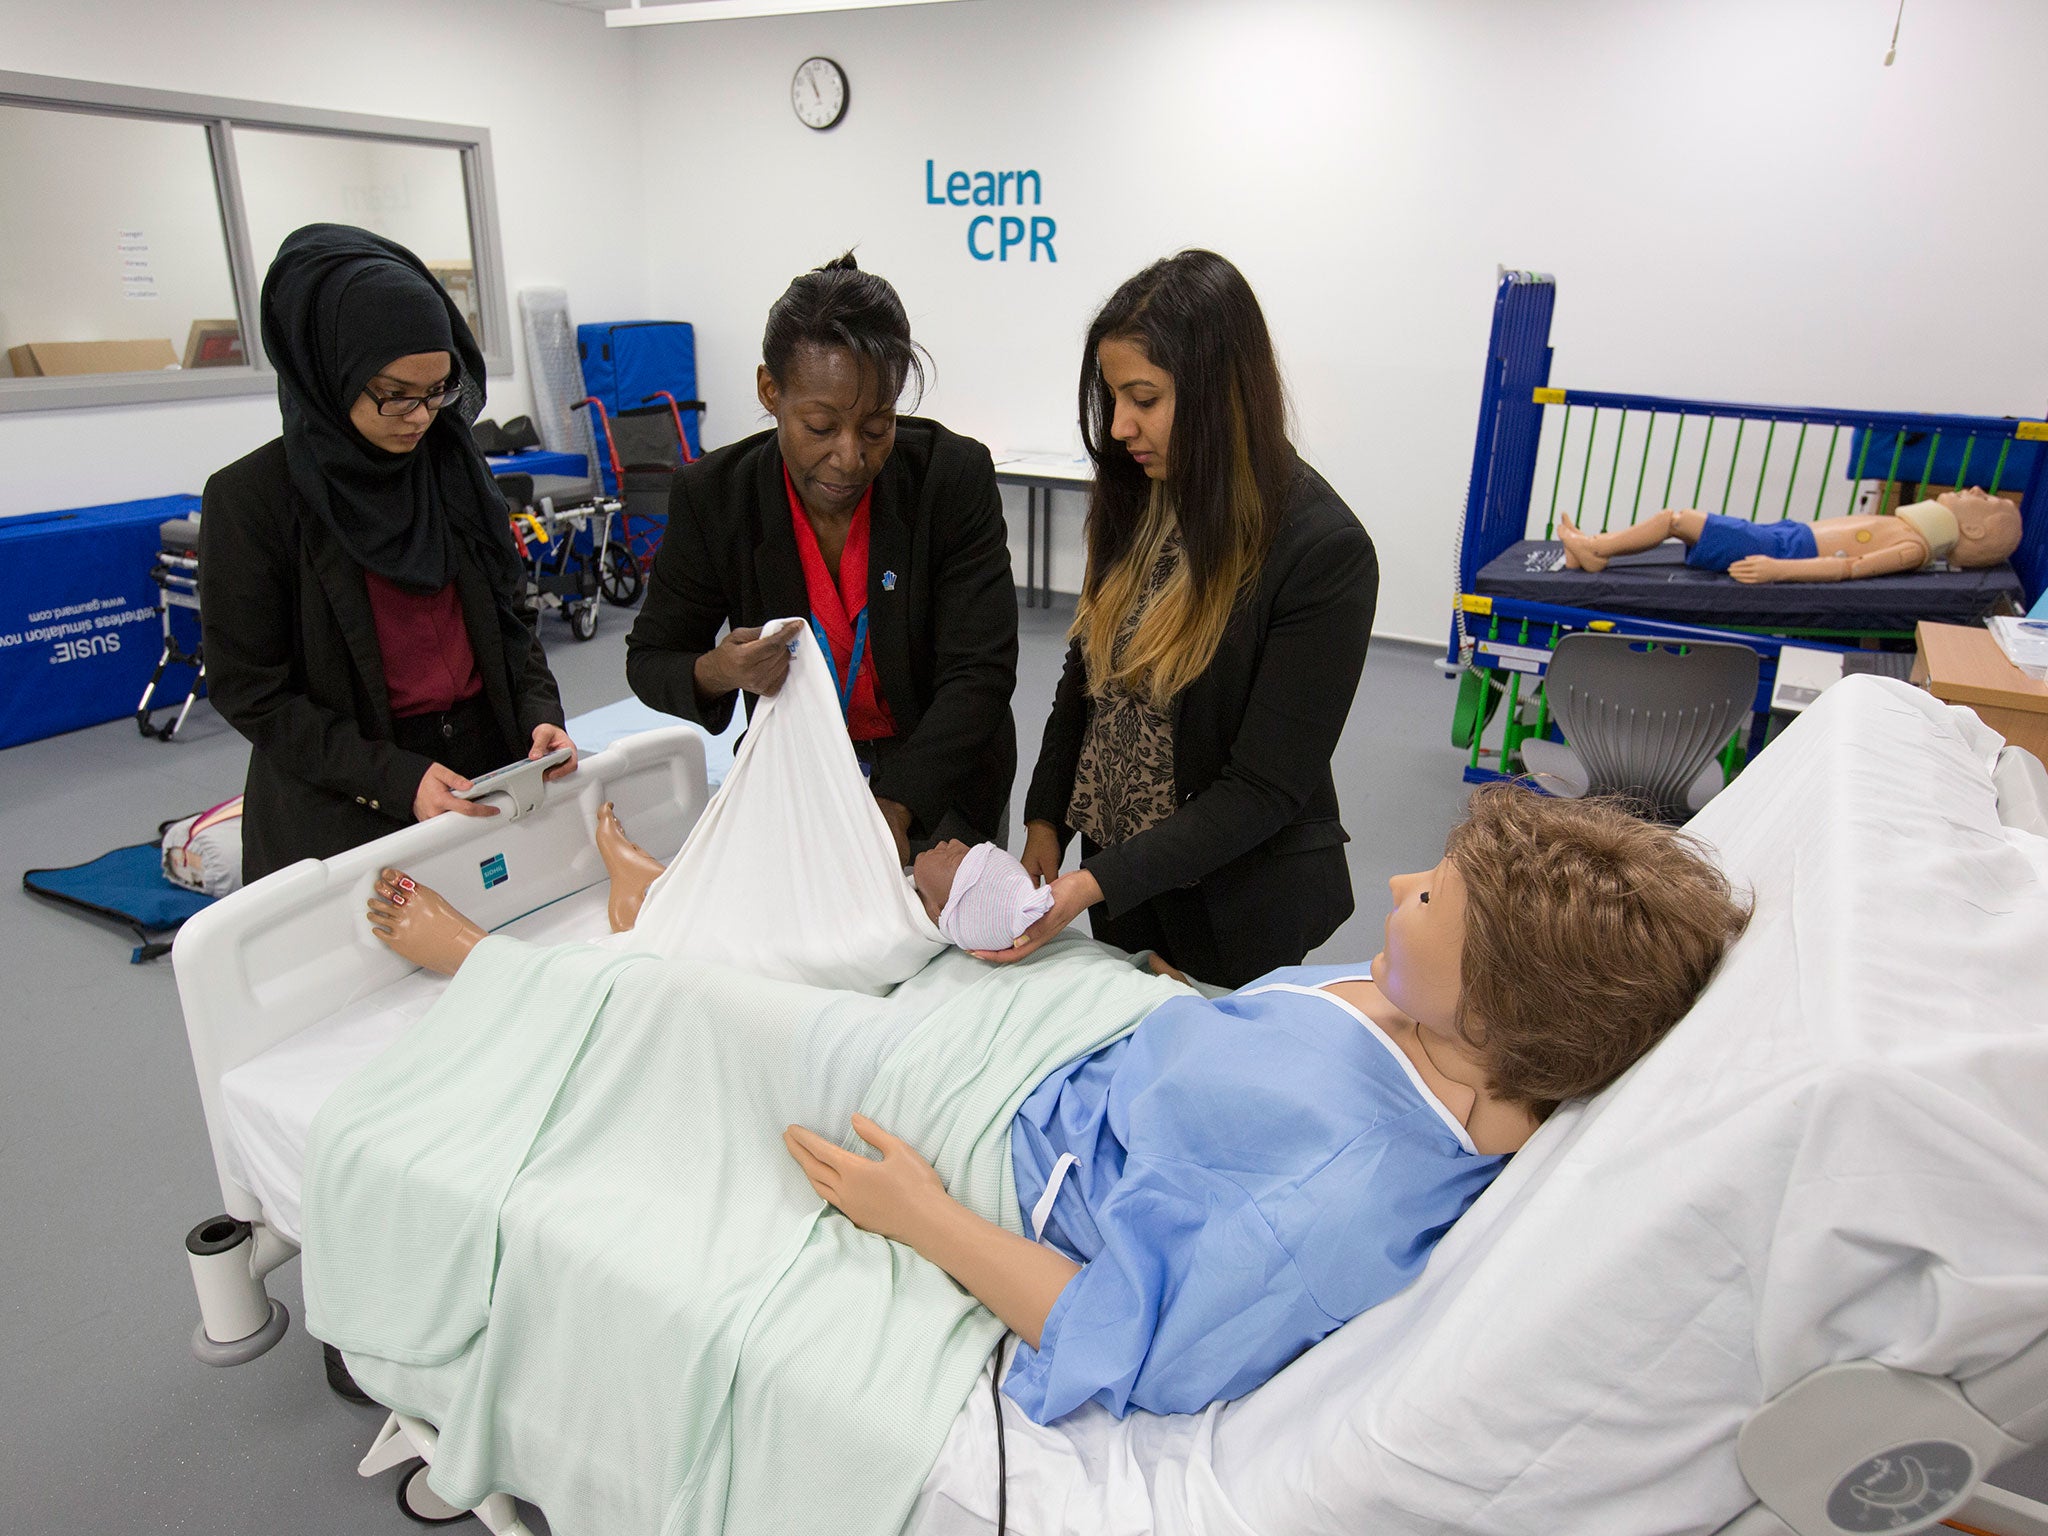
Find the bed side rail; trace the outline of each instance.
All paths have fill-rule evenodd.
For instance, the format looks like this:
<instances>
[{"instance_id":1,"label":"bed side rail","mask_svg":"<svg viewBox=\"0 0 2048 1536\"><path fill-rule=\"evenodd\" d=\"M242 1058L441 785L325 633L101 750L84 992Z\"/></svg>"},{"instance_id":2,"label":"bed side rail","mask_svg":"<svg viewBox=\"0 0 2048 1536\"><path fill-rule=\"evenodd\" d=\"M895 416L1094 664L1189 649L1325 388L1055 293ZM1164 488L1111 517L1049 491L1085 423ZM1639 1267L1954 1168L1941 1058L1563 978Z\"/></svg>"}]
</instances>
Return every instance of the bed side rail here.
<instances>
[{"instance_id":1,"label":"bed side rail","mask_svg":"<svg viewBox=\"0 0 2048 1536\"><path fill-rule=\"evenodd\" d=\"M401 865L445 893L482 927L495 929L605 878L593 839L598 808L611 799L635 838L661 859L673 856L708 800L703 742L693 729L678 726L627 739L583 761L572 776L547 786L543 806L524 818L439 816L325 861L307 860L274 873L215 904L184 924L172 954L193 1059L228 1215L252 1221L261 1216L254 1197L227 1179L220 1079L225 1073L413 969L371 935L362 912L377 871L386 865Z\"/></svg>"},{"instance_id":2,"label":"bed side rail","mask_svg":"<svg viewBox=\"0 0 2048 1536\"><path fill-rule=\"evenodd\" d=\"M2039 1347L1968 1385L1865 1361L1825 1366L1766 1403L1749 1418L1737 1441L1738 1464L1760 1503L1720 1529L1723 1536L1853 1536L1876 1532L1910 1533L1950 1526L2010 1536L2048 1536L2048 1507L1982 1482L1987 1473L2030 1447L2022 1430L2046 1412L2048 1353ZM2024 1365L2019 1375L2004 1375L2001 1390L2021 1412L2004 1425L1978 1402L1981 1383Z\"/></svg>"}]
</instances>

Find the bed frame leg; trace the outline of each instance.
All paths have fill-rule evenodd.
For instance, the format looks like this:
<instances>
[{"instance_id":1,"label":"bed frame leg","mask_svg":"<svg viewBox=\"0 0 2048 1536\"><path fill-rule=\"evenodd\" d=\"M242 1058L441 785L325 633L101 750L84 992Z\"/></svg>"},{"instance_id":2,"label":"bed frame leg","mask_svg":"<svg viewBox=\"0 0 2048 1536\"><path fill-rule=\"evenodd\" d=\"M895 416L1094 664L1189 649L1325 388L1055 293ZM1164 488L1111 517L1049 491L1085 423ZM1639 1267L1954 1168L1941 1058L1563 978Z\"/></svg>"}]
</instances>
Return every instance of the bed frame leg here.
<instances>
[{"instance_id":1,"label":"bed frame leg","mask_svg":"<svg viewBox=\"0 0 2048 1536\"><path fill-rule=\"evenodd\" d=\"M371 1447L358 1466L359 1476L372 1477L417 1458L431 1466L438 1443L438 1433L433 1426L413 1416L392 1412L379 1431ZM493 1493L471 1511L494 1536L535 1536L519 1517L514 1499L503 1493Z\"/></svg>"},{"instance_id":2,"label":"bed frame leg","mask_svg":"<svg viewBox=\"0 0 2048 1536\"><path fill-rule=\"evenodd\" d=\"M285 1305L266 1295L263 1277L298 1252L297 1247L267 1226L222 1215L198 1224L187 1236L185 1246L202 1317L192 1336L192 1353L203 1363L222 1367L242 1364L265 1353L283 1337L290 1323Z\"/></svg>"}]
</instances>

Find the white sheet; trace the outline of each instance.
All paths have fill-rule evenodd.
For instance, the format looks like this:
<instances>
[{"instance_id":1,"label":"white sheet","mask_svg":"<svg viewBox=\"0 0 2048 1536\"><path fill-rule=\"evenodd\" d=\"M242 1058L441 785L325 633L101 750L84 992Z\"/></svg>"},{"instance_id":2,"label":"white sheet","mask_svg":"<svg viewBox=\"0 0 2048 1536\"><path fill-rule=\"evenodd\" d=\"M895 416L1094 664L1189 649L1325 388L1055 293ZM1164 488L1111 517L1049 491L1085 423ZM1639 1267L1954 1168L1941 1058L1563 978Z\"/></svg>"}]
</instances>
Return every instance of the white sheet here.
<instances>
[{"instance_id":1,"label":"white sheet","mask_svg":"<svg viewBox=\"0 0 2048 1536\"><path fill-rule=\"evenodd\" d=\"M758 976L877 994L914 974L948 945L902 876L892 835L868 787L845 729L830 671L808 626L800 624L788 675L777 695L760 701L728 777L679 852L649 890L632 934L632 947L673 959L705 957Z\"/></svg>"}]
</instances>

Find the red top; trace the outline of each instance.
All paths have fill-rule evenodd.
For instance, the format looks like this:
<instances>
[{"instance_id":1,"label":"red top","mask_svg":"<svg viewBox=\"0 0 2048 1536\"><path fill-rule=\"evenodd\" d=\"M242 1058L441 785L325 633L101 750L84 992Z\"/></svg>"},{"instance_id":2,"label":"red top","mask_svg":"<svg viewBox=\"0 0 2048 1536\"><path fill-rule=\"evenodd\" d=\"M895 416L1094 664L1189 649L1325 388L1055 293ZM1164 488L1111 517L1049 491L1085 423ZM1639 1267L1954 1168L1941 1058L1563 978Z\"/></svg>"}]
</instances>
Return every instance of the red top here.
<instances>
[{"instance_id":1,"label":"red top","mask_svg":"<svg viewBox=\"0 0 2048 1536\"><path fill-rule=\"evenodd\" d=\"M365 578L377 634L391 709L395 719L442 712L483 692L483 682L466 627L458 594L452 582L432 594L414 594L366 569Z\"/></svg>"},{"instance_id":2,"label":"red top","mask_svg":"<svg viewBox=\"0 0 2048 1536\"><path fill-rule=\"evenodd\" d=\"M796 490L785 467L784 476L798 553L804 575L811 615L829 640L835 683L843 683L852 654L858 617L867 604L871 486L855 509L840 560L836 586ZM896 726L878 687L874 656L874 639L871 627L847 713L848 735L857 742L896 736Z\"/></svg>"}]
</instances>

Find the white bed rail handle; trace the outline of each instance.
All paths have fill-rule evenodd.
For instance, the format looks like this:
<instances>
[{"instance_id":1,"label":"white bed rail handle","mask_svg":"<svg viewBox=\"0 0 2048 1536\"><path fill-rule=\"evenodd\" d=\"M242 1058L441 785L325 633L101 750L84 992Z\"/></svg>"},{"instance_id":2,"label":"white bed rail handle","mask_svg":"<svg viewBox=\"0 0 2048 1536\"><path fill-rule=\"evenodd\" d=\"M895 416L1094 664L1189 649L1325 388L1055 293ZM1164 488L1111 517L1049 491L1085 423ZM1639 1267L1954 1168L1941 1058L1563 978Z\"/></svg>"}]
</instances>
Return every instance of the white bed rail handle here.
<instances>
[{"instance_id":1,"label":"white bed rail handle","mask_svg":"<svg viewBox=\"0 0 2048 1536\"><path fill-rule=\"evenodd\" d=\"M192 1336L192 1353L203 1363L216 1366L240 1365L270 1350L290 1326L286 1306L266 1294L262 1278L298 1252L298 1248L266 1225L221 1215L194 1226L184 1242L202 1317Z\"/></svg>"},{"instance_id":2,"label":"white bed rail handle","mask_svg":"<svg viewBox=\"0 0 2048 1536\"><path fill-rule=\"evenodd\" d=\"M2025 1447L1969 1404L1956 1384L1942 1378L1896 1370L1871 1360L1826 1366L1766 1403L1752 1415L1737 1438L1738 1463L1754 1494L1798 1536L1857 1536L1878 1531L1903 1536L1932 1528L1968 1504L1982 1476Z\"/></svg>"}]
</instances>

